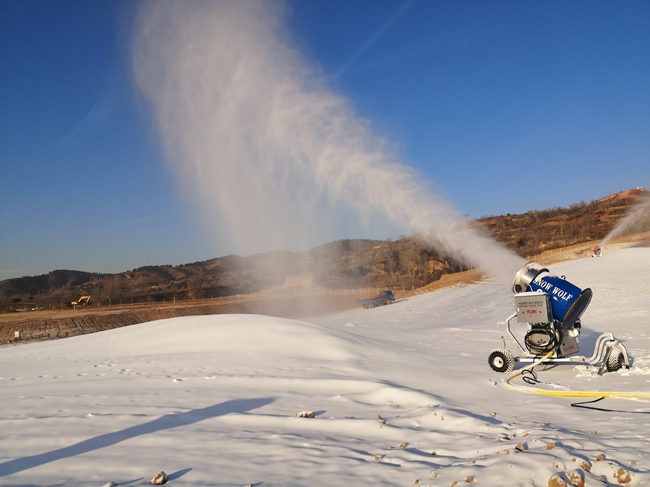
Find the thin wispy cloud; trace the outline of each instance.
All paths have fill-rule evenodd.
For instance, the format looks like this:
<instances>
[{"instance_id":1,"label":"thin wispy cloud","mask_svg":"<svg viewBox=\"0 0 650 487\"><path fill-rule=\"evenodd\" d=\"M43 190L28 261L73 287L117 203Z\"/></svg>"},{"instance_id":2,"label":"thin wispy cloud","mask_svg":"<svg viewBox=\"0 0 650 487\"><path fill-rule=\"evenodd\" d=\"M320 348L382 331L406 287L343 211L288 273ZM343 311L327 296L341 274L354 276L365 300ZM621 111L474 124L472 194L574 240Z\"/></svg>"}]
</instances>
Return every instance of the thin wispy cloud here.
<instances>
[{"instance_id":1,"label":"thin wispy cloud","mask_svg":"<svg viewBox=\"0 0 650 487\"><path fill-rule=\"evenodd\" d=\"M129 226L138 224L150 221L156 218L156 216L154 215L150 215L148 216L147 216L128 221L122 222L121 226Z\"/></svg>"},{"instance_id":2,"label":"thin wispy cloud","mask_svg":"<svg viewBox=\"0 0 650 487\"><path fill-rule=\"evenodd\" d=\"M112 74L105 82L94 103L75 127L59 139L55 146L63 148L72 148L77 146L79 142L89 135L96 133L104 129L106 123L114 113L118 95L116 83L116 75Z\"/></svg>"},{"instance_id":3,"label":"thin wispy cloud","mask_svg":"<svg viewBox=\"0 0 650 487\"><path fill-rule=\"evenodd\" d=\"M334 73L331 77L332 80L335 80L342 76L355 63L375 44L381 39L389 29L405 15L418 0L411 0L404 3L391 14L352 54Z\"/></svg>"}]
</instances>

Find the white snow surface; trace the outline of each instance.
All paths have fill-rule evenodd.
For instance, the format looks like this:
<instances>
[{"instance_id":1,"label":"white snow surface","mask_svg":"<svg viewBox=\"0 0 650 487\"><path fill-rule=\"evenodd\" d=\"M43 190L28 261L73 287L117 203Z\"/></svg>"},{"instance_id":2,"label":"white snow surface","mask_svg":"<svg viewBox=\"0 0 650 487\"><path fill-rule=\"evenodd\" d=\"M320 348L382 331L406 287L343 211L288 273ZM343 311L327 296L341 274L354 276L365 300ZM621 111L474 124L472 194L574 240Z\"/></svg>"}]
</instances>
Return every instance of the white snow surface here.
<instances>
[{"instance_id":1,"label":"white snow surface","mask_svg":"<svg viewBox=\"0 0 650 487\"><path fill-rule=\"evenodd\" d=\"M73 338L0 348L0 484L11 486L60 486L145 485L158 471L165 470L171 486L375 486L418 485L547 486L551 476L581 475L586 485L650 485L650 413L650 399L608 398L592 405L614 412L571 407L571 403L593 399L528 394L505 388L503 382L509 375L491 372L486 361L490 351L500 347L504 330L495 325L514 311L512 292L491 281L429 293L371 310L361 309L317 318L309 322L254 315L221 315L167 319ZM595 295L582 320L581 354L591 355L595 337L609 330L627 346L633 361L632 368L599 376L593 367L569 364L538 371L546 389L601 391L650 392L650 248L628 248L601 257L550 265L550 270L582 288L591 287ZM314 411L314 418L296 417L303 411Z\"/></svg>"}]
</instances>

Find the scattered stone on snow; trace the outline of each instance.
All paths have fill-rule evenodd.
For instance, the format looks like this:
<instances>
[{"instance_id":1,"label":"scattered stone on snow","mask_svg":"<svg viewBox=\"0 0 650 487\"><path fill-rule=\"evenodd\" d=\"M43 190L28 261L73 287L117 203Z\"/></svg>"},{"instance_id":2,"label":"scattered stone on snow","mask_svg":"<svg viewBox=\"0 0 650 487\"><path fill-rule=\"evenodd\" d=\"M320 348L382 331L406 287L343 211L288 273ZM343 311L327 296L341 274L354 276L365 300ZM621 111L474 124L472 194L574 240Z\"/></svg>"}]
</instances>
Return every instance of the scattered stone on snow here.
<instances>
[{"instance_id":1,"label":"scattered stone on snow","mask_svg":"<svg viewBox=\"0 0 650 487\"><path fill-rule=\"evenodd\" d=\"M630 483L632 479L629 470L618 469L618 471L614 474L614 478L616 479L618 483L622 485L626 485Z\"/></svg>"},{"instance_id":2,"label":"scattered stone on snow","mask_svg":"<svg viewBox=\"0 0 650 487\"><path fill-rule=\"evenodd\" d=\"M578 469L567 472L567 476L573 487L584 487L585 485L583 472Z\"/></svg>"},{"instance_id":3,"label":"scattered stone on snow","mask_svg":"<svg viewBox=\"0 0 650 487\"><path fill-rule=\"evenodd\" d=\"M575 457L572 457L571 460L573 462L578 463L581 468L588 472L590 472L592 467L591 463L586 459L580 459L580 460Z\"/></svg>"},{"instance_id":4,"label":"scattered stone on snow","mask_svg":"<svg viewBox=\"0 0 650 487\"><path fill-rule=\"evenodd\" d=\"M566 482L562 476L563 475L555 473L551 476L547 484L547 487L568 487Z\"/></svg>"},{"instance_id":5,"label":"scattered stone on snow","mask_svg":"<svg viewBox=\"0 0 650 487\"><path fill-rule=\"evenodd\" d=\"M150 484L159 485L165 484L168 480L168 476L167 475L164 471L161 471L153 477L149 482Z\"/></svg>"},{"instance_id":6,"label":"scattered stone on snow","mask_svg":"<svg viewBox=\"0 0 650 487\"><path fill-rule=\"evenodd\" d=\"M313 418L315 417L315 413L312 411L302 411L296 414L297 417L306 418Z\"/></svg>"}]
</instances>

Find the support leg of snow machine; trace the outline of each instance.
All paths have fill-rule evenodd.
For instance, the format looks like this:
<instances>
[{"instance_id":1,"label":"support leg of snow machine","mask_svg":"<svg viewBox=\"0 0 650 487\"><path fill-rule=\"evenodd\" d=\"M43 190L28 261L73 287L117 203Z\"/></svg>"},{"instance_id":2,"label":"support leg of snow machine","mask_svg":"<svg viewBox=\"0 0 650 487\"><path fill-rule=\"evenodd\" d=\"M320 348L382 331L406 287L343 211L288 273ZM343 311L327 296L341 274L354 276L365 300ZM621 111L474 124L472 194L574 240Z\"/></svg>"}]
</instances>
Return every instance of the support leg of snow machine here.
<instances>
[{"instance_id":1,"label":"support leg of snow machine","mask_svg":"<svg viewBox=\"0 0 650 487\"><path fill-rule=\"evenodd\" d=\"M605 372L612 372L621 369L622 367L629 368L630 364L629 356L626 347L613 337L613 333L609 332L600 335L596 341L594 351L591 357L580 356L560 357L552 357L542 362L547 364L560 363L586 363L592 365L600 365L598 372L600 376ZM494 351L489 358L490 367L497 372L507 372L513 370L515 362L525 362L532 363L540 358L536 356L530 356L511 330L511 321L518 315L514 313L509 316L502 322L497 323L497 326L505 326L508 334L518 346L523 355L513 356L507 349L504 341L502 348ZM503 361L502 365L499 360Z\"/></svg>"},{"instance_id":2,"label":"support leg of snow machine","mask_svg":"<svg viewBox=\"0 0 650 487\"><path fill-rule=\"evenodd\" d=\"M630 367L629 355L625 346L613 337L613 335L610 331L609 333L604 333L598 337L593 355L589 358L585 358L585 362L594 365L600 363L599 375L601 375L606 371L616 371L623 367L628 368Z\"/></svg>"}]
</instances>

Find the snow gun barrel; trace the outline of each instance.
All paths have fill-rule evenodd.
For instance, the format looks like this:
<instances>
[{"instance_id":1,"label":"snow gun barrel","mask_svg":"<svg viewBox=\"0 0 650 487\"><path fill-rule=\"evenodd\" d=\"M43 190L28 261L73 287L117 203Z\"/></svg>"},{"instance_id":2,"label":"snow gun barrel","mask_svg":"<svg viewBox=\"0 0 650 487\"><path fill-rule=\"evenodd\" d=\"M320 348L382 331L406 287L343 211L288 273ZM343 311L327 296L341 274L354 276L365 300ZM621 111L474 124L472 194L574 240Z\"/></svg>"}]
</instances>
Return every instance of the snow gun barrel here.
<instances>
[{"instance_id":1,"label":"snow gun barrel","mask_svg":"<svg viewBox=\"0 0 650 487\"><path fill-rule=\"evenodd\" d=\"M554 318L559 321L561 326L570 326L580 319L592 299L592 291L588 288L583 290L566 280L565 276L560 277L550 274L549 270L538 263L530 261L517 272L514 280L512 289L515 294L526 292L542 292L548 294L551 300L551 306Z\"/></svg>"}]
</instances>

